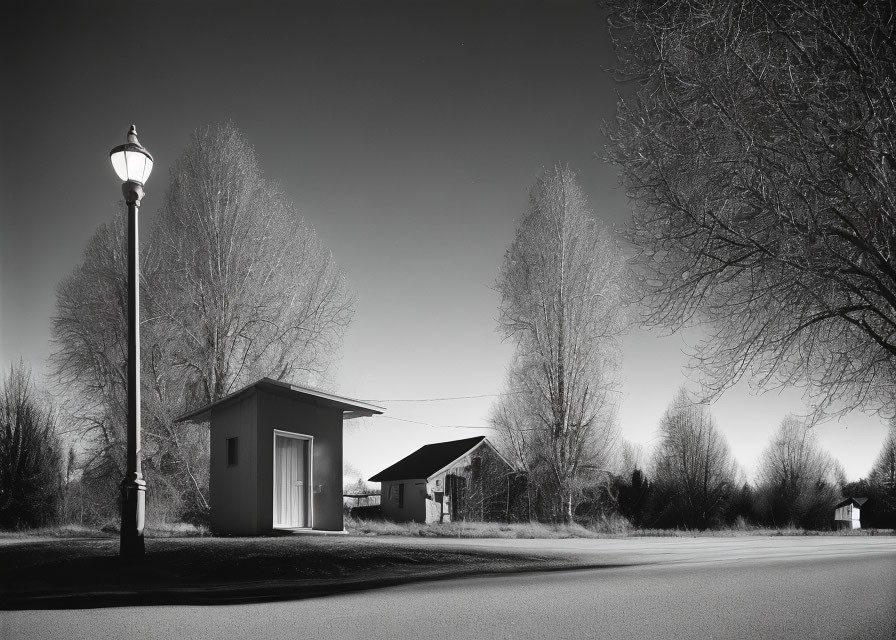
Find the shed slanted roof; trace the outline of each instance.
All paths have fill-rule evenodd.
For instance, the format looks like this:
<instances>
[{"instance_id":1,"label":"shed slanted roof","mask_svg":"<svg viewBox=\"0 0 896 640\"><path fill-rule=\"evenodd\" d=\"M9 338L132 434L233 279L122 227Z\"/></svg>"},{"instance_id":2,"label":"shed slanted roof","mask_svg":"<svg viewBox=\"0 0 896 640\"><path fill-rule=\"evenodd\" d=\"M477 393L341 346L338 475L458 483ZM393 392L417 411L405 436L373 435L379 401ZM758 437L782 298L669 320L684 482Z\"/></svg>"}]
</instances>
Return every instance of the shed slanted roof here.
<instances>
[{"instance_id":1,"label":"shed slanted roof","mask_svg":"<svg viewBox=\"0 0 896 640\"><path fill-rule=\"evenodd\" d=\"M424 446L370 478L369 481L376 482L411 479L428 478L448 466L453 462L467 453L485 440L485 435L471 438L431 444Z\"/></svg>"},{"instance_id":2,"label":"shed slanted roof","mask_svg":"<svg viewBox=\"0 0 896 640\"><path fill-rule=\"evenodd\" d=\"M835 510L840 508L851 504L859 508L867 502L868 498L866 497L850 497L845 499L836 505Z\"/></svg>"},{"instance_id":3,"label":"shed slanted roof","mask_svg":"<svg viewBox=\"0 0 896 640\"><path fill-rule=\"evenodd\" d=\"M281 393L301 399L317 405L341 410L350 417L370 416L383 413L384 409L369 403L329 393L321 390L299 386L265 377L251 384L216 401L176 418L175 423L190 420L205 419L212 410L221 406L232 402L247 394L253 389L258 388Z\"/></svg>"}]
</instances>

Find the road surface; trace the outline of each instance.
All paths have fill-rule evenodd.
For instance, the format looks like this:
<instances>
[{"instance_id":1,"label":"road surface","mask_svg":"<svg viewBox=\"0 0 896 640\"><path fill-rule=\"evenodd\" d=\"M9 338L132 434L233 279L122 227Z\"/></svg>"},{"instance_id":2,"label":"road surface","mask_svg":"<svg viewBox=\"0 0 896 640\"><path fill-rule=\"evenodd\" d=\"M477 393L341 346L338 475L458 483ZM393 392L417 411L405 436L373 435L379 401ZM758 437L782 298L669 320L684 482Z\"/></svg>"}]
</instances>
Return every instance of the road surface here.
<instances>
[{"instance_id":1,"label":"road surface","mask_svg":"<svg viewBox=\"0 0 896 640\"><path fill-rule=\"evenodd\" d=\"M389 639L546 638L858 638L896 640L896 538L764 538L736 538L513 541L458 541L454 545L501 546L576 555L589 563L626 566L503 576L489 576L409 585L306 600L244 605L196 607L147 607L52 611L0 612L0 638L267 638ZM427 540L419 544L446 544Z\"/></svg>"}]
</instances>

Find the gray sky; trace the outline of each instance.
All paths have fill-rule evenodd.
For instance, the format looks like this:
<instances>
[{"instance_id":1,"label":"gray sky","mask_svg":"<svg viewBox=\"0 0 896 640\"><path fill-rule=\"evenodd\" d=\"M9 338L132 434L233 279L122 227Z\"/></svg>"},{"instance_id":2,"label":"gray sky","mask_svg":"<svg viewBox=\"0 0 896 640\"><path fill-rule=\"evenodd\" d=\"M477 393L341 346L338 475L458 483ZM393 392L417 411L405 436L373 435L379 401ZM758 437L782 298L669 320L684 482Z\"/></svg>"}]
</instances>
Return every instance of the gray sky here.
<instances>
[{"instance_id":1,"label":"gray sky","mask_svg":"<svg viewBox=\"0 0 896 640\"><path fill-rule=\"evenodd\" d=\"M156 161L141 211L144 230L162 200L170 167L196 127L231 119L253 144L267 176L279 181L343 268L360 301L333 381L339 393L384 402L390 416L347 423L346 458L365 478L425 443L484 433L489 408L500 391L512 348L495 331L498 299L491 287L526 202L527 189L542 168L563 161L575 169L598 217L618 229L630 215L613 168L603 162L601 122L612 117L616 89L603 69L614 62L603 20L592 2L413 2L227 3L198 0L187 2L12 4L0 28L0 73L0 366L22 357L42 374L45 370L55 285L77 265L88 239L100 224L119 214L120 189L107 157L132 122ZM652 443L659 418L684 378L681 337L661 338L635 329L624 340L620 425L627 439ZM773 430L788 411L802 411L799 392L751 397L742 384L713 406L713 412L748 475ZM819 427L823 443L844 465L851 479L867 474L886 432L875 417L854 415ZM401 402L397 399L487 396L436 402ZM474 429L431 428L396 418L438 425L463 425Z\"/></svg>"}]
</instances>

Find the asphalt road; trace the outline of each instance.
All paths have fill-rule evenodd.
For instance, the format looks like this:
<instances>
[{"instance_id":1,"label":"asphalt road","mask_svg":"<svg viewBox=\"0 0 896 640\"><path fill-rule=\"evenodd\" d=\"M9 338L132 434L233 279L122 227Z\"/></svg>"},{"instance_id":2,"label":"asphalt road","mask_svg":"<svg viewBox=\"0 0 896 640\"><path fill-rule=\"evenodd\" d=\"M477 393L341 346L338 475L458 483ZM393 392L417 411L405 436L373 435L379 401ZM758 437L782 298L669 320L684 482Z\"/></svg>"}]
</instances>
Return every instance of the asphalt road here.
<instances>
[{"instance_id":1,"label":"asphalt road","mask_svg":"<svg viewBox=\"0 0 896 640\"><path fill-rule=\"evenodd\" d=\"M502 576L491 576L418 584L306 600L233 606L121 608L55 611L0 612L0 638L312 638L357 639L570 638L859 638L896 640L896 541L892 538L753 538L715 538L576 541L459 541L454 545L503 546L577 555L583 559L630 566Z\"/></svg>"}]
</instances>

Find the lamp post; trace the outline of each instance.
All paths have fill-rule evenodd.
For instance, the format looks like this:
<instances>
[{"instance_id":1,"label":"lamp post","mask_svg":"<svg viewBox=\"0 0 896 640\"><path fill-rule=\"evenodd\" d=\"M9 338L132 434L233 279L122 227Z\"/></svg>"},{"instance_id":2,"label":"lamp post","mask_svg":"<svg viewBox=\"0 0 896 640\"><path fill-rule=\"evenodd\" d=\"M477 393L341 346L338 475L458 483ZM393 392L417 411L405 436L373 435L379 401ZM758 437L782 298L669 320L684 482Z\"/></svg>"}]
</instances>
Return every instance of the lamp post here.
<instances>
[{"instance_id":1,"label":"lamp post","mask_svg":"<svg viewBox=\"0 0 896 640\"><path fill-rule=\"evenodd\" d=\"M153 157L138 141L135 126L131 125L127 137L127 143L113 148L110 153L111 162L119 178L123 181L122 192L127 203L129 220L128 235L128 413L126 474L121 486L121 508L120 555L125 558L140 558L144 553L145 482L142 475L140 431L140 405L139 272L138 233L138 213L140 202L144 194L143 186L153 167Z\"/></svg>"}]
</instances>

